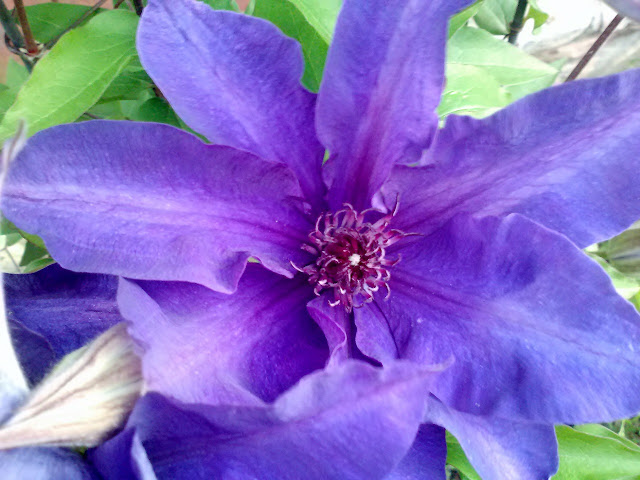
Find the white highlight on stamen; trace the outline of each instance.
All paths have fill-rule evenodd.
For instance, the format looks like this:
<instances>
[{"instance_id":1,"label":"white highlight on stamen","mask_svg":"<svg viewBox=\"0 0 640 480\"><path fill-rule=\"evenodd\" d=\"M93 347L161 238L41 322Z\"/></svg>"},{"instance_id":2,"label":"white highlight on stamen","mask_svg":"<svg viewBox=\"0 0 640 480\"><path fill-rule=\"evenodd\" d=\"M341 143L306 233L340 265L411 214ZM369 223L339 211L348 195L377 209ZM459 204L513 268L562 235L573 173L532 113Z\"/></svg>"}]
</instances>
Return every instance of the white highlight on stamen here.
<instances>
[{"instance_id":1,"label":"white highlight on stamen","mask_svg":"<svg viewBox=\"0 0 640 480\"><path fill-rule=\"evenodd\" d=\"M352 266L356 266L359 264L361 260L361 256L357 253L354 253L347 258Z\"/></svg>"}]
</instances>

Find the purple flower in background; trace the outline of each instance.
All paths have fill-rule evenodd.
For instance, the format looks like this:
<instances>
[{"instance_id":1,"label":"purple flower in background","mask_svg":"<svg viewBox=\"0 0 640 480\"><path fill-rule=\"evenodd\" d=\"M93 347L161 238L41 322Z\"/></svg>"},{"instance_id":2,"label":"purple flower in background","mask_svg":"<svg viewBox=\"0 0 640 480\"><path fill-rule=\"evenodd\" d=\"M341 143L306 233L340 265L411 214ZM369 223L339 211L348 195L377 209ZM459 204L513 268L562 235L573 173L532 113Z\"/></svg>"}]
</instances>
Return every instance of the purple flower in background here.
<instances>
[{"instance_id":1,"label":"purple flower in background","mask_svg":"<svg viewBox=\"0 0 640 480\"><path fill-rule=\"evenodd\" d=\"M616 10L621 14L632 18L637 21L640 21L640 0L605 0L610 6Z\"/></svg>"},{"instance_id":2,"label":"purple flower in background","mask_svg":"<svg viewBox=\"0 0 640 480\"><path fill-rule=\"evenodd\" d=\"M20 228L42 236L53 257L67 269L120 275L119 306L143 352L144 379L152 393L140 402L125 432L96 451L102 473L117 478L141 478L152 468L157 478L372 479L443 478L446 448L442 426L456 435L482 478L547 479L558 466L553 424L599 421L629 416L640 410L640 400L633 394L640 386L640 319L633 307L616 294L607 275L579 249L620 232L640 216L640 71L564 85L529 96L484 120L451 116L440 131L435 111L444 83L444 49L448 18L469 2L437 0L344 1L318 96L300 86L303 63L299 46L265 21L234 13L215 11L194 0L151 0L141 20L137 43L143 65L179 115L214 145L167 125L99 121L55 127L34 136L16 160L6 180L3 210ZM108 458L133 451L136 464L115 466ZM426 367L455 360L439 374ZM323 166L325 148L332 154ZM246 262L253 255L261 265Z\"/></svg>"}]
</instances>

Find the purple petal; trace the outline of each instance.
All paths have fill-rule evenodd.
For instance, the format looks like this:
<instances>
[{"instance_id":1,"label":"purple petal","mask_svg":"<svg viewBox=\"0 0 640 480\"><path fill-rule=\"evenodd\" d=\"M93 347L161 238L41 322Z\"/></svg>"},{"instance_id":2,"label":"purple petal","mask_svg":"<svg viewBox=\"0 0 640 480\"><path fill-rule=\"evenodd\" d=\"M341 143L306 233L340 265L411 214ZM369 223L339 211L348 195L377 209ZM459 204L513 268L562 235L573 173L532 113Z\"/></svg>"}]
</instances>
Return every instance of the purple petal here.
<instances>
[{"instance_id":1,"label":"purple petal","mask_svg":"<svg viewBox=\"0 0 640 480\"><path fill-rule=\"evenodd\" d=\"M91 450L87 453L92 463L101 474L105 480L158 480L149 461L145 450L140 441L139 436L135 433L135 429L130 428L106 442L96 449Z\"/></svg>"},{"instance_id":2,"label":"purple petal","mask_svg":"<svg viewBox=\"0 0 640 480\"><path fill-rule=\"evenodd\" d=\"M564 234L581 247L616 235L640 217L640 172L636 160L640 152L640 69L605 78L574 82L542 91L522 99L487 119L481 120L464 117L449 117L445 128L439 132L430 155L433 165L423 169L397 168L383 192L389 204L399 195L401 207L396 224L409 231L431 232L458 213L470 213L477 216L502 215L517 212Z\"/></svg>"},{"instance_id":3,"label":"purple petal","mask_svg":"<svg viewBox=\"0 0 640 480\"><path fill-rule=\"evenodd\" d=\"M118 299L122 315L131 322L130 333L142 347L143 374L149 388L185 402L216 403L259 403L272 400L306 374L325 365L328 353L323 334L306 311L306 304L313 296L312 290L301 275L292 280L276 275L252 263L242 278L236 293L232 295L218 293L201 286L187 283L121 281Z\"/></svg>"},{"instance_id":4,"label":"purple petal","mask_svg":"<svg viewBox=\"0 0 640 480\"><path fill-rule=\"evenodd\" d=\"M328 302L328 295L325 294L307 303L307 308L309 313L322 330L327 340L329 348L329 364L335 364L350 358L354 358L351 342L353 335L352 321L350 315L346 313L345 308L335 308L330 306Z\"/></svg>"},{"instance_id":5,"label":"purple petal","mask_svg":"<svg viewBox=\"0 0 640 480\"><path fill-rule=\"evenodd\" d=\"M3 480L99 480L99 476L82 460L81 456L76 453L59 448L21 448L10 450L0 451L0 470Z\"/></svg>"},{"instance_id":6,"label":"purple petal","mask_svg":"<svg viewBox=\"0 0 640 480\"><path fill-rule=\"evenodd\" d=\"M337 22L335 36L328 54L323 81L320 88L316 121L319 137L332 156L330 163L330 190L329 197L332 208L337 209L345 202L350 202L358 209L367 208L373 195L380 187L396 162L409 164L419 161L423 150L429 146L437 126L436 108L439 102L444 82L444 53L449 17L470 2L466 0L405 0L375 1L345 0ZM424 30L428 24L428 35Z\"/></svg>"},{"instance_id":7,"label":"purple petal","mask_svg":"<svg viewBox=\"0 0 640 480\"><path fill-rule=\"evenodd\" d=\"M514 422L499 418L483 417L466 414L449 409L436 399L430 399L427 418L445 427L458 439L470 462L483 480L531 480L548 479L557 471L558 465L557 443L553 426Z\"/></svg>"},{"instance_id":8,"label":"purple petal","mask_svg":"<svg viewBox=\"0 0 640 480\"><path fill-rule=\"evenodd\" d=\"M466 218L456 218L430 236L420 238L402 250L402 260L392 271L390 299L356 310L357 343L362 352L385 363L396 356L431 365L455 357L453 365L439 376L432 391L445 404L460 411L547 423L581 423L627 417L640 411L640 397L629 393L640 389L640 317L633 306L618 296L605 272L564 237L516 214L503 219L489 218L479 221ZM380 341L384 332L389 337Z\"/></svg>"},{"instance_id":9,"label":"purple petal","mask_svg":"<svg viewBox=\"0 0 640 480\"><path fill-rule=\"evenodd\" d=\"M4 276L7 309L11 320L20 324L27 329L41 336L51 347L55 355L55 360L59 360L65 355L83 346L112 326L123 320L118 311L116 302L117 278L112 276L77 273L66 270L54 264L33 274Z\"/></svg>"},{"instance_id":10,"label":"purple petal","mask_svg":"<svg viewBox=\"0 0 640 480\"><path fill-rule=\"evenodd\" d=\"M385 478L385 480L444 480L447 478L445 468L447 453L447 448L445 438L445 430L438 426L431 424L423 424L420 428L411 449L392 473Z\"/></svg>"},{"instance_id":11,"label":"purple petal","mask_svg":"<svg viewBox=\"0 0 640 480\"><path fill-rule=\"evenodd\" d=\"M34 136L13 164L4 188L3 212L21 228L42 237L53 257L67 269L113 274L142 279L192 281L225 292L233 291L250 255L258 256L266 267L284 275L294 271L289 262L306 263L300 247L312 227L291 198L299 189L287 166L264 162L250 154L227 147L206 145L190 134L166 125L128 122L94 121L48 129Z\"/></svg>"},{"instance_id":12,"label":"purple petal","mask_svg":"<svg viewBox=\"0 0 640 480\"><path fill-rule=\"evenodd\" d=\"M621 14L632 18L637 21L640 21L640 0L605 0L606 4L607 3Z\"/></svg>"},{"instance_id":13,"label":"purple petal","mask_svg":"<svg viewBox=\"0 0 640 480\"><path fill-rule=\"evenodd\" d=\"M304 66L300 46L293 40L285 36L273 25L260 19L230 12L214 11L203 3L190 0L153 0L145 9L138 32L138 49L143 65L176 111L190 126L213 142L247 150L265 159L285 163L294 171L307 198L312 203L320 201L324 189L320 172L324 151L315 136L314 115L315 95L305 90L300 83Z\"/></svg>"},{"instance_id":14,"label":"purple petal","mask_svg":"<svg viewBox=\"0 0 640 480\"><path fill-rule=\"evenodd\" d=\"M276 480L290 479L323 480L368 480L383 479L400 461L411 446L423 415L425 392L435 373L421 370L410 364L397 364L385 369L377 369L363 362L348 361L333 369L316 373L306 377L273 404L260 407L240 407L197 405L175 405L157 394L149 394L140 401L130 420L145 449L158 479L193 480L217 478Z\"/></svg>"},{"instance_id":15,"label":"purple petal","mask_svg":"<svg viewBox=\"0 0 640 480\"><path fill-rule=\"evenodd\" d=\"M41 335L27 328L19 322L9 320L10 334L13 345L22 370L28 380L30 385L35 385L40 382L53 366L56 360L56 356L50 343Z\"/></svg>"}]
</instances>

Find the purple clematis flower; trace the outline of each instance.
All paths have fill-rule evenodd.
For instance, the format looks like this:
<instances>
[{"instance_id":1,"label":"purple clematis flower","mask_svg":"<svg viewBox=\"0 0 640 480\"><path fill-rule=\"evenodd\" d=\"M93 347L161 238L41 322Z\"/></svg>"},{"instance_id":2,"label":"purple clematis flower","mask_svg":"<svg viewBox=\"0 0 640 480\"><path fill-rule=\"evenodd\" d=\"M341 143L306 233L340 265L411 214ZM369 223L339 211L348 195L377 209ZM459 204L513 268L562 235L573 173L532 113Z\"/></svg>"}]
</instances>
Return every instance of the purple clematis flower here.
<instances>
[{"instance_id":1,"label":"purple clematis flower","mask_svg":"<svg viewBox=\"0 0 640 480\"><path fill-rule=\"evenodd\" d=\"M640 21L640 0L606 0L606 4L607 3L621 14L629 17L637 21Z\"/></svg>"},{"instance_id":2,"label":"purple clematis flower","mask_svg":"<svg viewBox=\"0 0 640 480\"><path fill-rule=\"evenodd\" d=\"M98 450L101 473L123 478L237 478L381 479L444 478L445 444L442 426L454 433L484 479L537 479L550 477L558 466L553 424L600 421L629 416L640 410L640 399L630 393L640 388L640 318L632 306L617 295L607 275L579 249L618 233L640 217L640 170L634 161L640 151L640 71L555 87L527 97L484 120L450 116L441 131L435 111L444 83L444 50L448 17L466 5L467 0L344 1L318 96L300 86L303 63L299 46L265 21L233 13L216 11L194 0L150 0L141 20L137 43L142 63L179 115L214 145L167 125L101 121L55 127L35 135L16 160L5 185L3 211L20 228L41 235L53 257L67 269L121 275L118 304L142 350L145 379L152 393L139 403L127 430ZM133 463L119 466L107 459L133 451ZM438 373L425 367L454 359L452 365ZM261 263L246 265L252 255ZM325 148L331 156L323 166Z\"/></svg>"}]
</instances>

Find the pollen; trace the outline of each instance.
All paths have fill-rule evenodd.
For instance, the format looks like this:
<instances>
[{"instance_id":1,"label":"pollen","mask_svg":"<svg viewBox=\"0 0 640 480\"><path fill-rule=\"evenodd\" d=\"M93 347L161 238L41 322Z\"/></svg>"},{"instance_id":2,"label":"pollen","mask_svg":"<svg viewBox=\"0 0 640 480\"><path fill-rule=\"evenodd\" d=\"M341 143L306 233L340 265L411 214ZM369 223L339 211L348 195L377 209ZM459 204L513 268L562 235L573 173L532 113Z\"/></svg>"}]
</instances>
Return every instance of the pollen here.
<instances>
[{"instance_id":1,"label":"pollen","mask_svg":"<svg viewBox=\"0 0 640 480\"><path fill-rule=\"evenodd\" d=\"M397 210L397 204L393 211L372 222L366 220L370 217L380 217L381 213L371 209L359 212L346 203L343 210L333 213L325 213L319 216L314 229L309 235L309 242L301 246L304 250L315 255L315 260L302 268L293 265L299 271L309 275L309 281L314 287L315 294L319 295L325 291L333 290L334 298L330 302L331 306L342 305L348 313L354 309L372 301L376 292L386 290L386 299L390 294L389 282L391 275L390 270L400 259L387 259L385 249L408 235L400 231L388 228Z\"/></svg>"}]
</instances>

